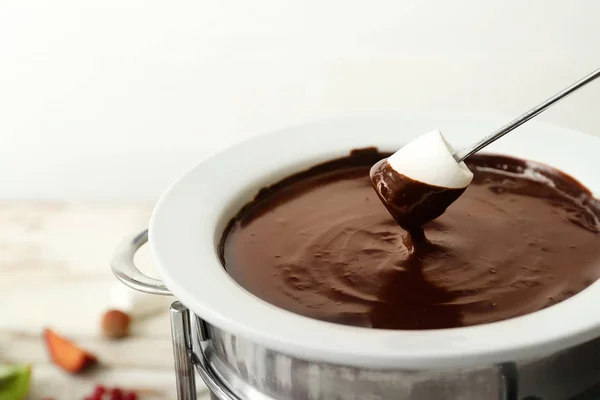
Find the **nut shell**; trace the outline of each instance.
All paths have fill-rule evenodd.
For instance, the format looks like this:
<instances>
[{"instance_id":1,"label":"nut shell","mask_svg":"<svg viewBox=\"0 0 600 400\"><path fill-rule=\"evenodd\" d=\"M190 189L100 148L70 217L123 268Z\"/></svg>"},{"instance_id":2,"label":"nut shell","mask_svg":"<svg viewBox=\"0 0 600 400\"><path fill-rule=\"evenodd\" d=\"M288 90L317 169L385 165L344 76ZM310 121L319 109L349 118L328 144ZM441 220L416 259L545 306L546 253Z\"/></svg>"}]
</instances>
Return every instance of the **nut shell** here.
<instances>
[{"instance_id":1,"label":"nut shell","mask_svg":"<svg viewBox=\"0 0 600 400\"><path fill-rule=\"evenodd\" d=\"M101 325L103 334L107 337L113 339L126 337L129 333L129 328L131 320L130 316L122 311L112 309L114 310L109 310L103 315Z\"/></svg>"}]
</instances>

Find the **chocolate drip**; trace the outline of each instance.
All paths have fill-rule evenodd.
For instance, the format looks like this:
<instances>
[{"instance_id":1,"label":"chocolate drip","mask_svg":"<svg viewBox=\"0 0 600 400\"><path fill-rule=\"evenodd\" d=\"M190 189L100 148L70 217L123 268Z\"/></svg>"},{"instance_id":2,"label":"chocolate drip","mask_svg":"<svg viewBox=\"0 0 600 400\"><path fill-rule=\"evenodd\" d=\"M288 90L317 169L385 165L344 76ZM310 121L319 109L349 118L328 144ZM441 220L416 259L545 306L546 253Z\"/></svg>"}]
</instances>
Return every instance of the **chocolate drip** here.
<instances>
[{"instance_id":1,"label":"chocolate drip","mask_svg":"<svg viewBox=\"0 0 600 400\"><path fill-rule=\"evenodd\" d=\"M460 197L466 188L457 189L440 187L419 182L399 173L392 168L385 158L371 167L370 176L373 187L386 208L401 227L410 234L405 243L410 246L417 246L426 240L422 226L442 215L448 206Z\"/></svg>"}]
</instances>

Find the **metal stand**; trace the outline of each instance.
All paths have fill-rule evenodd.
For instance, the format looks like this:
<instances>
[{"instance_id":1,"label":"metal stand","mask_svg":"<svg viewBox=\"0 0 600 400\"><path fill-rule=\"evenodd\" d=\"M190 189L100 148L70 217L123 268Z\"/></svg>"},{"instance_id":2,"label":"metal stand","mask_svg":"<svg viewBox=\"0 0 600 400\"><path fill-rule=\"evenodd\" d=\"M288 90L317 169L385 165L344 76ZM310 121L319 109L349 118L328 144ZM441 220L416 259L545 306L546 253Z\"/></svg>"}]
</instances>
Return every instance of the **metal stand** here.
<instances>
[{"instance_id":1,"label":"metal stand","mask_svg":"<svg viewBox=\"0 0 600 400\"><path fill-rule=\"evenodd\" d=\"M239 400L253 398L249 393L234 393L210 365L206 348L214 338L207 324L197 316L191 316L189 310L178 301L174 301L170 308L171 329L177 389L177 400L197 400L197 391L195 381L196 370L208 389L213 400ZM532 380L537 382L540 376L574 374L569 370L576 369L580 363L589 364L589 358L595 358L600 352L596 347L600 347L600 342L583 345L567 354L560 356L550 365L542 366L542 371L531 371L523 370L526 384ZM500 366L503 381L502 392L499 398L503 400L546 400L565 399L564 395L553 394L552 390L544 389L545 394L533 396L527 394L532 391L537 393L541 391L532 387L519 387L519 374L514 364L505 364ZM593 376L586 368L582 369L583 375L589 375L583 382L588 389L576 396L570 395L566 397L572 400L595 400L600 399L600 370L596 365ZM589 381L597 378L595 385ZM197 350L192 346L196 340ZM197 328L193 334L191 328Z\"/></svg>"},{"instance_id":2,"label":"metal stand","mask_svg":"<svg viewBox=\"0 0 600 400\"><path fill-rule=\"evenodd\" d=\"M196 389L191 334L191 330L189 310L179 302L177 301L171 304L170 311L171 329L177 389L177 400L197 400Z\"/></svg>"},{"instance_id":3,"label":"metal stand","mask_svg":"<svg viewBox=\"0 0 600 400\"><path fill-rule=\"evenodd\" d=\"M196 333L200 349L197 357L194 352L192 334L192 321L189 310L178 301L171 304L170 311L171 328L177 389L177 400L197 400L197 391L195 381L195 370L197 370L208 389L213 400L240 400L240 398L230 391L209 366L201 346L209 340L206 324L200 318L195 317L198 329Z\"/></svg>"}]
</instances>

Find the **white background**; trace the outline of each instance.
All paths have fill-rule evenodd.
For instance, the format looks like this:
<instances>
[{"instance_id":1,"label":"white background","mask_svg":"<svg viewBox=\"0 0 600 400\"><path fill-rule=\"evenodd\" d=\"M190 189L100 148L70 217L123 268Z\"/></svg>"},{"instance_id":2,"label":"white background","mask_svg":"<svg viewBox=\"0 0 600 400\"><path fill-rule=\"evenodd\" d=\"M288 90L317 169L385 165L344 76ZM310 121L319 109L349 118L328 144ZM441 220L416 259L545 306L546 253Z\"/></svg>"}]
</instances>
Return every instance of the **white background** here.
<instances>
[{"instance_id":1,"label":"white background","mask_svg":"<svg viewBox=\"0 0 600 400\"><path fill-rule=\"evenodd\" d=\"M433 110L499 113L514 116L600 66L600 0L400 0L378 1L331 0L196 0L192 1L114 0L91 1L71 0L4 0L0 2L0 198L37 198L78 200L155 200L169 182L204 156L253 134L317 119L359 114L424 112ZM600 81L570 97L537 118L600 135Z\"/></svg>"}]
</instances>

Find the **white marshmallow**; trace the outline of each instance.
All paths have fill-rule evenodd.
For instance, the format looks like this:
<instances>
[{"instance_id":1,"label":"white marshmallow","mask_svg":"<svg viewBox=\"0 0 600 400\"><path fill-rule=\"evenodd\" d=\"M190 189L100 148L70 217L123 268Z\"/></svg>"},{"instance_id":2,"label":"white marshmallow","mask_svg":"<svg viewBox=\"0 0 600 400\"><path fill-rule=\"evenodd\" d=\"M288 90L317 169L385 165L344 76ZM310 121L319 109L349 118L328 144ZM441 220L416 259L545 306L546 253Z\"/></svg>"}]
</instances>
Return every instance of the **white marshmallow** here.
<instances>
[{"instance_id":1,"label":"white marshmallow","mask_svg":"<svg viewBox=\"0 0 600 400\"><path fill-rule=\"evenodd\" d=\"M438 129L415 138L388 158L389 165L397 172L419 182L440 187L456 189L467 187L473 179L473 175L464 162L458 163L453 156L455 151Z\"/></svg>"},{"instance_id":2,"label":"white marshmallow","mask_svg":"<svg viewBox=\"0 0 600 400\"><path fill-rule=\"evenodd\" d=\"M120 282L116 282L112 288L109 295L109 308L122 311L134 318L143 318L161 312L166 312L169 308L169 304L175 300L169 296L153 295L137 291L125 286Z\"/></svg>"}]
</instances>

